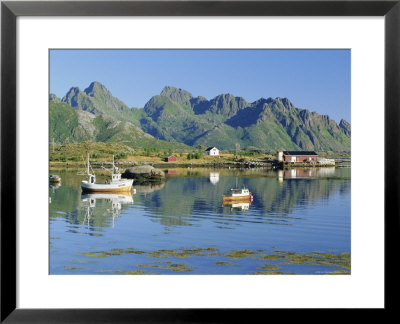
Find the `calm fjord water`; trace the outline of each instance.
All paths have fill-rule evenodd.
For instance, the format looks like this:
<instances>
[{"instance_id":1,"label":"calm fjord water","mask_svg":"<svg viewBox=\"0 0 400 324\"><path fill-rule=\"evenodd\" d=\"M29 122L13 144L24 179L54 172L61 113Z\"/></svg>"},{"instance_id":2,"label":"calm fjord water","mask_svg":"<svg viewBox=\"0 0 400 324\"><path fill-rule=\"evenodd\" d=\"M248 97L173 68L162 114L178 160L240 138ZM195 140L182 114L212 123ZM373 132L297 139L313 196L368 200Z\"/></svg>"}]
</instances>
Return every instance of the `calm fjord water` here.
<instances>
[{"instance_id":1,"label":"calm fjord water","mask_svg":"<svg viewBox=\"0 0 400 324\"><path fill-rule=\"evenodd\" d=\"M158 185L133 185L137 192L129 196L100 194L83 195L80 188L80 182L83 178L74 172L59 172L63 182L59 188L49 188L50 234L49 243L50 255L49 274L259 274L350 274L350 194L351 190L350 168L322 168L273 171L252 169L247 171L206 169L179 169L170 173L166 182ZM249 205L243 204L222 206L222 195L237 186L241 188L244 184L253 193L254 201Z\"/></svg>"}]
</instances>

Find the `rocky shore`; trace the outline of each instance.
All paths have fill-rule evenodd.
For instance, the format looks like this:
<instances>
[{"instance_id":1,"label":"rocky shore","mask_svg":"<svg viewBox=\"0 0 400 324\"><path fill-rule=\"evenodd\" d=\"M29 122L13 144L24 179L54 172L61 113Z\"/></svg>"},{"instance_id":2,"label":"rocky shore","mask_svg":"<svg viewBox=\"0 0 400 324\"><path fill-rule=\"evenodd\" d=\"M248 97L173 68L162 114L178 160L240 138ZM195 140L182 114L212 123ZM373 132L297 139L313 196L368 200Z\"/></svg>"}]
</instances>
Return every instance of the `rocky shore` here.
<instances>
[{"instance_id":1,"label":"rocky shore","mask_svg":"<svg viewBox=\"0 0 400 324\"><path fill-rule=\"evenodd\" d=\"M139 166L136 166L126 169L124 173L122 174L122 178L135 179L135 183L136 183L159 182L164 180L165 179L165 175L164 171L161 170L153 167L154 166L148 165L143 165Z\"/></svg>"}]
</instances>

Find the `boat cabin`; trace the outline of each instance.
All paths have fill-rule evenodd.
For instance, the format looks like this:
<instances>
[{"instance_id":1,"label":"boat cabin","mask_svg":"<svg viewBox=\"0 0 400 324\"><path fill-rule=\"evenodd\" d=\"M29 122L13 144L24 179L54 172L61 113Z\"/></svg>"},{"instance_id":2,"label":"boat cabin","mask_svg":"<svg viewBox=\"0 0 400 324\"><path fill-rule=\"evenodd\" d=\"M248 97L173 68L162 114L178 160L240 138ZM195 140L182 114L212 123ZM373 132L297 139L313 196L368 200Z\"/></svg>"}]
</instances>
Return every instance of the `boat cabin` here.
<instances>
[{"instance_id":1,"label":"boat cabin","mask_svg":"<svg viewBox=\"0 0 400 324\"><path fill-rule=\"evenodd\" d=\"M244 189L244 188L242 189L231 189L231 192L232 196L245 196L250 195L250 193L248 189Z\"/></svg>"},{"instance_id":2,"label":"boat cabin","mask_svg":"<svg viewBox=\"0 0 400 324\"><path fill-rule=\"evenodd\" d=\"M112 174L112 182L116 181L120 181L121 179L121 174Z\"/></svg>"},{"instance_id":3,"label":"boat cabin","mask_svg":"<svg viewBox=\"0 0 400 324\"><path fill-rule=\"evenodd\" d=\"M89 181L88 182L92 184L96 183L96 176L91 174L89 176Z\"/></svg>"}]
</instances>

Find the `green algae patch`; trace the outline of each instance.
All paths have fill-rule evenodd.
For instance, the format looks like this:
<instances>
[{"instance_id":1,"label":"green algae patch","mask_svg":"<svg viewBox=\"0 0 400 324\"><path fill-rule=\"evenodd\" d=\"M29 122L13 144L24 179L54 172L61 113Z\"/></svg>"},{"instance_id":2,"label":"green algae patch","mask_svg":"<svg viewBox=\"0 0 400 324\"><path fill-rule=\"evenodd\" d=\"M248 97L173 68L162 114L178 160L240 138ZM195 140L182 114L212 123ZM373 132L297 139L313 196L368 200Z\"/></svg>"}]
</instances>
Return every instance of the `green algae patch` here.
<instances>
[{"instance_id":1,"label":"green algae patch","mask_svg":"<svg viewBox=\"0 0 400 324\"><path fill-rule=\"evenodd\" d=\"M140 275L155 274L155 273L147 271L141 270L127 271L117 270L113 273L117 274L128 275Z\"/></svg>"},{"instance_id":2,"label":"green algae patch","mask_svg":"<svg viewBox=\"0 0 400 324\"><path fill-rule=\"evenodd\" d=\"M189 253L185 252L186 251L175 250L169 249L171 250L165 250L161 249L163 250L158 250L148 253L149 258L150 257L157 258L168 258L173 257L182 258L186 258L190 256Z\"/></svg>"},{"instance_id":3,"label":"green algae patch","mask_svg":"<svg viewBox=\"0 0 400 324\"><path fill-rule=\"evenodd\" d=\"M298 265L317 266L332 267L334 271L325 274L349 274L351 267L351 254L347 252L337 254L314 251L310 253L299 253L288 251L275 251L271 254L261 253L261 250L252 251L248 249L243 250L237 250L226 253L224 257L238 259L244 259L248 258L259 261L272 261L279 262L276 264L264 264L257 268L260 270L270 270L265 274L282 274L279 270L281 265ZM258 271L252 274L262 274L266 271ZM284 272L283 274L289 274L291 273Z\"/></svg>"},{"instance_id":4,"label":"green algae patch","mask_svg":"<svg viewBox=\"0 0 400 324\"><path fill-rule=\"evenodd\" d=\"M145 251L137 250L133 248L127 248L125 251L126 254L143 254L147 253Z\"/></svg>"},{"instance_id":5,"label":"green algae patch","mask_svg":"<svg viewBox=\"0 0 400 324\"><path fill-rule=\"evenodd\" d=\"M64 266L64 269L70 271L78 270L82 270L84 268L78 267L74 267Z\"/></svg>"},{"instance_id":6,"label":"green algae patch","mask_svg":"<svg viewBox=\"0 0 400 324\"><path fill-rule=\"evenodd\" d=\"M324 275L349 275L351 274L349 270L335 270L337 271L327 272L329 273L324 273Z\"/></svg>"},{"instance_id":7,"label":"green algae patch","mask_svg":"<svg viewBox=\"0 0 400 324\"><path fill-rule=\"evenodd\" d=\"M172 257L181 258L187 258L193 256L219 256L220 254L217 250L217 249L213 247L203 248L199 248L191 247L193 248L189 248L185 249L186 248L178 249L162 249L147 253L149 257L158 258L168 258Z\"/></svg>"},{"instance_id":8,"label":"green algae patch","mask_svg":"<svg viewBox=\"0 0 400 324\"><path fill-rule=\"evenodd\" d=\"M229 252L225 254L225 257L237 259L249 258L254 256L255 254L255 252L251 250L247 249L243 249L245 250L236 250Z\"/></svg>"},{"instance_id":9,"label":"green algae patch","mask_svg":"<svg viewBox=\"0 0 400 324\"><path fill-rule=\"evenodd\" d=\"M237 263L224 261L219 261L212 263L216 265L232 266L237 265Z\"/></svg>"},{"instance_id":10,"label":"green algae patch","mask_svg":"<svg viewBox=\"0 0 400 324\"><path fill-rule=\"evenodd\" d=\"M284 262L280 264L289 265L293 264L302 265L310 265L325 266L334 267L338 270L344 269L345 270L350 271L351 267L351 254L346 252L346 253L337 254L329 253L318 252L306 253L297 253L280 251L276 251L277 254L284 258Z\"/></svg>"},{"instance_id":11,"label":"green algae patch","mask_svg":"<svg viewBox=\"0 0 400 324\"><path fill-rule=\"evenodd\" d=\"M169 258L173 257L180 258L187 258L193 256L219 256L221 255L216 248L212 247L204 248L198 248L192 247L194 248L168 249L162 249L150 252L139 250L133 248L121 249L111 249L108 251L82 252L78 252L77 254L86 256L88 257L101 258L113 256L118 256L128 254L147 254L148 257L161 258Z\"/></svg>"},{"instance_id":12,"label":"green algae patch","mask_svg":"<svg viewBox=\"0 0 400 324\"><path fill-rule=\"evenodd\" d=\"M101 258L111 256L108 253L103 251L104 252L79 252L76 254L83 255L88 257L92 257Z\"/></svg>"},{"instance_id":13,"label":"green algae patch","mask_svg":"<svg viewBox=\"0 0 400 324\"><path fill-rule=\"evenodd\" d=\"M78 252L77 254L83 255L88 257L92 257L101 258L113 256L118 256L126 254L145 254L146 252L144 251L136 250L132 248L127 248L129 249L112 249L108 251L85 252Z\"/></svg>"},{"instance_id":14,"label":"green algae patch","mask_svg":"<svg viewBox=\"0 0 400 324\"><path fill-rule=\"evenodd\" d=\"M278 271L257 271L253 273L249 273L252 275L277 275L292 274L290 273L286 273Z\"/></svg>"},{"instance_id":15,"label":"green algae patch","mask_svg":"<svg viewBox=\"0 0 400 324\"><path fill-rule=\"evenodd\" d=\"M180 264L169 262L156 262L152 264L140 264L136 265L139 267L150 268L164 269L169 270L176 272L188 272L193 270L193 268L188 266L184 264Z\"/></svg>"},{"instance_id":16,"label":"green algae patch","mask_svg":"<svg viewBox=\"0 0 400 324\"><path fill-rule=\"evenodd\" d=\"M256 272L252 274L284 274L290 274L292 273L279 271L282 266L298 265L328 267L327 271L318 273L325 274L350 274L351 264L351 254L346 252L344 253L338 253L314 251L309 253L299 253L288 251L282 251L276 250L269 254L260 249L255 250L247 249L229 251L225 253L221 253L217 248L210 246L205 248L193 247L189 248L167 249L161 249L153 251L147 251L137 250L133 248L121 249L115 248L108 251L80 252L78 254L94 258L100 258L132 254L142 254L149 258L164 259L183 259L193 257L224 257L228 260L215 259L213 264L219 266L229 266L238 265L232 260L252 260L260 262L255 266ZM168 270L176 272L186 272L193 271L192 267L175 261L175 263L168 261L164 262L160 261L137 265L138 267ZM73 258L72 262L85 263L85 262ZM95 261L85 261L88 262L97 262Z\"/></svg>"},{"instance_id":17,"label":"green algae patch","mask_svg":"<svg viewBox=\"0 0 400 324\"><path fill-rule=\"evenodd\" d=\"M266 270L277 270L281 269L278 265L272 264L265 264L261 266L257 269Z\"/></svg>"}]
</instances>

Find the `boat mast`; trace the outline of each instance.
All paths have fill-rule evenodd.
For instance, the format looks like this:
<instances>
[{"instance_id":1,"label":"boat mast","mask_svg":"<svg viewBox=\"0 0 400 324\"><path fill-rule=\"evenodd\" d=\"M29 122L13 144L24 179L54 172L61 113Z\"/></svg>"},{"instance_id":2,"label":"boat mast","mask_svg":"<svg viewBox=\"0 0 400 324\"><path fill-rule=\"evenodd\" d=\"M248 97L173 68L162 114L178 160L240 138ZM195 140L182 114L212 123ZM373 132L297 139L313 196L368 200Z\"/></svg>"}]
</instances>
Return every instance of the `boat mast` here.
<instances>
[{"instance_id":1,"label":"boat mast","mask_svg":"<svg viewBox=\"0 0 400 324\"><path fill-rule=\"evenodd\" d=\"M112 170L112 174L114 174L115 170L114 160L114 156L113 154L113 159Z\"/></svg>"},{"instance_id":2,"label":"boat mast","mask_svg":"<svg viewBox=\"0 0 400 324\"><path fill-rule=\"evenodd\" d=\"M87 170L87 174L90 175L89 166L89 154L88 152L88 157Z\"/></svg>"}]
</instances>

